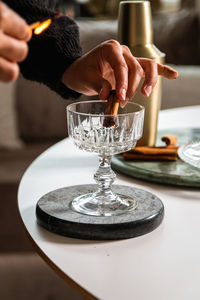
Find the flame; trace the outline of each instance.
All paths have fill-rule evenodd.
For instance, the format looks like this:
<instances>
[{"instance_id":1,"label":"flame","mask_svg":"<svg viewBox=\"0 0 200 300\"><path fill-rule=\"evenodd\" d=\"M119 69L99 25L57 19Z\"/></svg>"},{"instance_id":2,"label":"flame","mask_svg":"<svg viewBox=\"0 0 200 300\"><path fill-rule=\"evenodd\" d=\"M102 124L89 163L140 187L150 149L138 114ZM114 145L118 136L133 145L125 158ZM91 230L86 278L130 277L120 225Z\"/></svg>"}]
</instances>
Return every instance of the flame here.
<instances>
[{"instance_id":1,"label":"flame","mask_svg":"<svg viewBox=\"0 0 200 300\"><path fill-rule=\"evenodd\" d=\"M38 35L40 34L49 27L52 21L53 20L49 19L40 23L39 24L39 25L34 28L34 34Z\"/></svg>"}]
</instances>

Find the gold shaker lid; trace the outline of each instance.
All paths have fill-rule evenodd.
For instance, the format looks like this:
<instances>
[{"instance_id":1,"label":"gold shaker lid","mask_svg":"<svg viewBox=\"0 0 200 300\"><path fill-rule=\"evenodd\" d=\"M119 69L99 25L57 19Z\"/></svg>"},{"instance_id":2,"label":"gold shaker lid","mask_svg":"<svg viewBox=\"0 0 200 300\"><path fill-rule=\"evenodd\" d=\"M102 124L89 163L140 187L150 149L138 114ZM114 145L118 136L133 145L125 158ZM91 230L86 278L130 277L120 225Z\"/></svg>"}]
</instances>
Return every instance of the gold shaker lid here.
<instances>
[{"instance_id":1,"label":"gold shaker lid","mask_svg":"<svg viewBox=\"0 0 200 300\"><path fill-rule=\"evenodd\" d=\"M152 44L153 41L152 19L150 1L121 1L119 7L118 28L118 32L119 42L133 47L137 45L141 45Z\"/></svg>"}]
</instances>

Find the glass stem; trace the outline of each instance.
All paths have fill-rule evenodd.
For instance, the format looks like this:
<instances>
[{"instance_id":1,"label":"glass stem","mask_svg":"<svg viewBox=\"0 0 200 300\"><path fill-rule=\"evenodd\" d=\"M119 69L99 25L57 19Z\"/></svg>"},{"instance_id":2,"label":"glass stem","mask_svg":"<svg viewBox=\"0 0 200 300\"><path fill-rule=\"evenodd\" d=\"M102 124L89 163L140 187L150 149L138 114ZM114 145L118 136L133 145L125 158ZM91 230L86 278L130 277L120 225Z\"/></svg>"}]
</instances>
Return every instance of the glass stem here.
<instances>
[{"instance_id":1,"label":"glass stem","mask_svg":"<svg viewBox=\"0 0 200 300\"><path fill-rule=\"evenodd\" d=\"M112 171L111 166L111 162L112 156L103 156L99 155L99 163L100 161L99 167L95 174L94 173L94 178L97 183L99 187L99 188L98 192L105 195L105 196L109 194L113 194L111 190L111 187L116 177L116 174Z\"/></svg>"}]
</instances>

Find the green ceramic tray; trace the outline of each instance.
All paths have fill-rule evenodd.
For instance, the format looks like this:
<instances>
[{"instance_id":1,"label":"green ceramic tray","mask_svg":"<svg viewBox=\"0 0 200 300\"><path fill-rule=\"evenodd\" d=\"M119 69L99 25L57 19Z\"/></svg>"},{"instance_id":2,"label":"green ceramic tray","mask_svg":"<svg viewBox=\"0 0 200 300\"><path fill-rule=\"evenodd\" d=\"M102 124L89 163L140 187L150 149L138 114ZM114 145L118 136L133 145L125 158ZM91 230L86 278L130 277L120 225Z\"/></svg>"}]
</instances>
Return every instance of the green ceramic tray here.
<instances>
[{"instance_id":1,"label":"green ceramic tray","mask_svg":"<svg viewBox=\"0 0 200 300\"><path fill-rule=\"evenodd\" d=\"M115 155L112 160L112 167L113 169L129 176L153 182L156 182L164 184L169 184L181 186L200 187L200 169L193 167L179 159L174 162L161 162L131 161L125 161L122 155ZM170 129L166 131L159 131L157 141L157 146L164 145L161 141L161 137L168 135L174 135L178 137L178 144L181 145L186 144L190 142L200 140L200 128L194 128L186 129Z\"/></svg>"}]
</instances>

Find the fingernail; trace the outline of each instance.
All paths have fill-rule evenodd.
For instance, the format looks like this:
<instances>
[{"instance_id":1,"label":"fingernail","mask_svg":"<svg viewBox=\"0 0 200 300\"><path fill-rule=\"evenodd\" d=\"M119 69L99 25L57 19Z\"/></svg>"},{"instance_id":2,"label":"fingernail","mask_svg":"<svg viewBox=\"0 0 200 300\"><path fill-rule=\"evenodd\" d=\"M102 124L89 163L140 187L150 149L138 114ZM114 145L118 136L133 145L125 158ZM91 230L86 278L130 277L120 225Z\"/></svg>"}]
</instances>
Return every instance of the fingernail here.
<instances>
[{"instance_id":1,"label":"fingernail","mask_svg":"<svg viewBox=\"0 0 200 300\"><path fill-rule=\"evenodd\" d=\"M173 79L176 79L178 76L178 72L174 72Z\"/></svg>"},{"instance_id":2,"label":"fingernail","mask_svg":"<svg viewBox=\"0 0 200 300\"><path fill-rule=\"evenodd\" d=\"M28 30L25 35L24 40L27 42L31 39L32 35L32 31L30 30Z\"/></svg>"},{"instance_id":3,"label":"fingernail","mask_svg":"<svg viewBox=\"0 0 200 300\"><path fill-rule=\"evenodd\" d=\"M129 100L127 100L127 97L125 101L120 101L120 107L123 108L125 107Z\"/></svg>"},{"instance_id":4,"label":"fingernail","mask_svg":"<svg viewBox=\"0 0 200 300\"><path fill-rule=\"evenodd\" d=\"M147 97L151 94L152 90L152 86L148 85L150 86L146 86L144 87L145 93Z\"/></svg>"},{"instance_id":5,"label":"fingernail","mask_svg":"<svg viewBox=\"0 0 200 300\"><path fill-rule=\"evenodd\" d=\"M121 100L125 100L126 98L126 90L127 89L123 88L120 93L123 99Z\"/></svg>"},{"instance_id":6,"label":"fingernail","mask_svg":"<svg viewBox=\"0 0 200 300\"><path fill-rule=\"evenodd\" d=\"M130 100L129 97L128 98L127 96L125 100L121 100L120 103L120 107L123 108L124 108L129 101Z\"/></svg>"}]
</instances>

